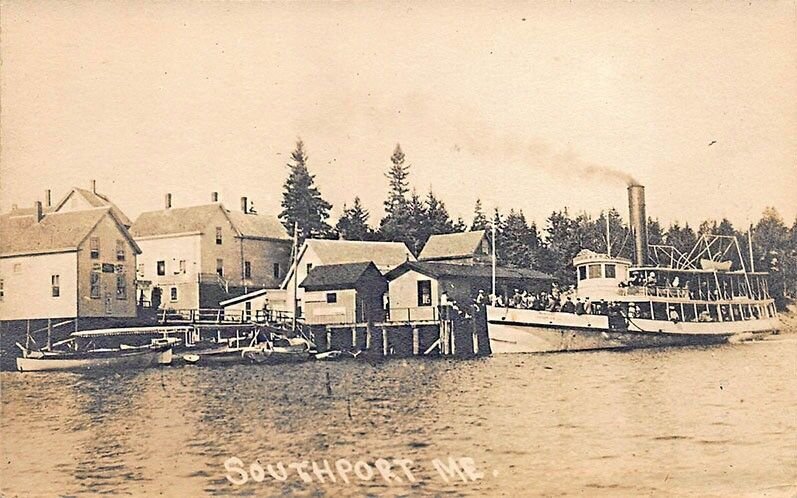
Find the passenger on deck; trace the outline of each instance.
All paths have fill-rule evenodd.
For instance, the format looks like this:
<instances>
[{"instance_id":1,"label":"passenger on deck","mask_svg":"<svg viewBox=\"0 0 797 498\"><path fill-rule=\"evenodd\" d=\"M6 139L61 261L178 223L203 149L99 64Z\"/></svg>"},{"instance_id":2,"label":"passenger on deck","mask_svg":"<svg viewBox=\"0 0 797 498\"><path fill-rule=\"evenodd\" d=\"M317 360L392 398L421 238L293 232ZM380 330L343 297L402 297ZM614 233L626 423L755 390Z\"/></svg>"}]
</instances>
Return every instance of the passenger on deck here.
<instances>
[{"instance_id":1,"label":"passenger on deck","mask_svg":"<svg viewBox=\"0 0 797 498\"><path fill-rule=\"evenodd\" d=\"M680 283L679 277L677 275L673 278L672 283L672 287L679 287Z\"/></svg>"},{"instance_id":2,"label":"passenger on deck","mask_svg":"<svg viewBox=\"0 0 797 498\"><path fill-rule=\"evenodd\" d=\"M571 298L571 297L568 296L563 304L561 308L561 311L567 313L574 313L575 311L575 306Z\"/></svg>"},{"instance_id":3,"label":"passenger on deck","mask_svg":"<svg viewBox=\"0 0 797 498\"><path fill-rule=\"evenodd\" d=\"M669 320L673 322L673 323L677 323L680 321L680 317L676 310L674 306L670 306L669 311Z\"/></svg>"},{"instance_id":4,"label":"passenger on deck","mask_svg":"<svg viewBox=\"0 0 797 498\"><path fill-rule=\"evenodd\" d=\"M584 308L585 314L592 314L593 312L593 307L589 297L586 297L585 300L584 304Z\"/></svg>"},{"instance_id":5,"label":"passenger on deck","mask_svg":"<svg viewBox=\"0 0 797 498\"><path fill-rule=\"evenodd\" d=\"M638 312L635 304L632 302L633 303L629 303L628 308L627 314L628 318L636 318L638 314Z\"/></svg>"},{"instance_id":6,"label":"passenger on deck","mask_svg":"<svg viewBox=\"0 0 797 498\"><path fill-rule=\"evenodd\" d=\"M578 315L583 315L586 313L584 304L581 300L581 298L577 298L575 306L575 314Z\"/></svg>"}]
</instances>

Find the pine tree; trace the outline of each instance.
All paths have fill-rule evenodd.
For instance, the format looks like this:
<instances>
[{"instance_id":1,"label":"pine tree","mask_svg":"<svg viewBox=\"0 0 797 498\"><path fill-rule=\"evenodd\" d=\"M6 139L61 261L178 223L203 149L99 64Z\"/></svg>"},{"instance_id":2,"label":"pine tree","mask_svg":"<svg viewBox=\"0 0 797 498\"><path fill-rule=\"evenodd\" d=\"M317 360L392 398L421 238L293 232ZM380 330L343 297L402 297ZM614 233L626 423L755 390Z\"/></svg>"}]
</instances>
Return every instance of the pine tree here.
<instances>
[{"instance_id":1,"label":"pine tree","mask_svg":"<svg viewBox=\"0 0 797 498\"><path fill-rule=\"evenodd\" d=\"M295 222L299 228L298 237L300 244L307 238L325 238L331 236L331 228L326 221L332 206L322 198L319 190L314 184L314 175L310 175L307 165L308 156L305 152L303 143L300 138L296 144L296 149L291 153L290 172L288 177L284 184L283 199L281 205L283 209L279 217L286 229L292 234Z\"/></svg>"},{"instance_id":2,"label":"pine tree","mask_svg":"<svg viewBox=\"0 0 797 498\"><path fill-rule=\"evenodd\" d=\"M488 229L489 225L489 221L483 211L481 200L477 198L474 208L474 215L472 223L470 228L472 231Z\"/></svg>"},{"instance_id":3,"label":"pine tree","mask_svg":"<svg viewBox=\"0 0 797 498\"><path fill-rule=\"evenodd\" d=\"M369 212L362 206L361 201L359 197L355 197L354 202L351 208L347 208L344 204L343 212L336 225L336 231L342 239L349 240L372 240L373 236L373 232L368 224L368 220L370 216Z\"/></svg>"},{"instance_id":4,"label":"pine tree","mask_svg":"<svg viewBox=\"0 0 797 498\"><path fill-rule=\"evenodd\" d=\"M498 252L502 257L502 263L512 266L526 268L533 268L537 266L537 253L540 243L535 225L529 226L522 210L517 212L513 209L511 209L505 220L500 240L501 248Z\"/></svg>"}]
</instances>

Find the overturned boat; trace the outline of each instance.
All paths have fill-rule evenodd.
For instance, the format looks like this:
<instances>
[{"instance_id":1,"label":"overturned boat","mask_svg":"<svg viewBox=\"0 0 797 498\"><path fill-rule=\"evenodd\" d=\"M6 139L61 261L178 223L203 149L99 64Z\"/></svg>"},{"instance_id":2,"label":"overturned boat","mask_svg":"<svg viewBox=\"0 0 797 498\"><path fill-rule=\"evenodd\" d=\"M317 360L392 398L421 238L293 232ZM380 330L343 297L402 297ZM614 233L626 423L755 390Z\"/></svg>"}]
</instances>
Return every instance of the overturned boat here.
<instances>
[{"instance_id":1,"label":"overturned boat","mask_svg":"<svg viewBox=\"0 0 797 498\"><path fill-rule=\"evenodd\" d=\"M703 235L689 254L683 254L669 246L647 246L644 186L629 186L630 225L634 236L636 265L630 260L583 249L573 260L577 283L575 292L555 297L555 301L570 299L576 309L569 312L513 307L486 306L486 317L492 353L520 353L704 345L719 344L738 337L750 338L779 331L780 324L774 301L769 293L767 273L747 270L737 239L731 236ZM740 268L733 269L733 262L732 257Z\"/></svg>"}]
</instances>

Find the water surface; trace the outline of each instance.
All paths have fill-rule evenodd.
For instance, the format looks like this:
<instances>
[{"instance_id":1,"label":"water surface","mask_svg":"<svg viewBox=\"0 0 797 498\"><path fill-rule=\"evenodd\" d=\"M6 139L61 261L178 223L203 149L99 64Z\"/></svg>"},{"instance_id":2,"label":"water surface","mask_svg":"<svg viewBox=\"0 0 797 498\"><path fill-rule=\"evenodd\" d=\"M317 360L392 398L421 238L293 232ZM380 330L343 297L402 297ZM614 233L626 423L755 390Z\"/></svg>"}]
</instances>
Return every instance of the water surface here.
<instances>
[{"instance_id":1,"label":"water surface","mask_svg":"<svg viewBox=\"0 0 797 498\"><path fill-rule=\"evenodd\" d=\"M797 336L787 335L760 342L705 348L503 356L473 360L408 359L373 363L354 361L273 366L241 365L217 368L180 366L96 375L65 373L0 373L2 392L0 492L5 496L163 495L168 496L239 495L277 496L282 494L329 496L454 494L460 496L533 495L632 496L794 496L797 487ZM413 481L387 482L377 473L371 480L331 478L306 483L293 471L283 483L266 474L260 483L251 478L248 465L322 461L372 464L379 459L410 459ZM446 482L432 463L433 459L470 458L483 479ZM237 456L245 465L249 482L238 486L229 481L224 461Z\"/></svg>"}]
</instances>

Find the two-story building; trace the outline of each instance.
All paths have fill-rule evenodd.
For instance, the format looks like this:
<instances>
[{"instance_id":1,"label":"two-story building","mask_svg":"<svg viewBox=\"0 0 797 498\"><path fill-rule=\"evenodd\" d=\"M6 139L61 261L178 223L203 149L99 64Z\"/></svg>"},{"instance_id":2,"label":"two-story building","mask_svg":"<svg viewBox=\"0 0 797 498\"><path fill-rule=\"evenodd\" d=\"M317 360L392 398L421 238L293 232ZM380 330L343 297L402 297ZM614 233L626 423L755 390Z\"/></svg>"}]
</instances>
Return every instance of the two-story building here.
<instances>
[{"instance_id":1,"label":"two-story building","mask_svg":"<svg viewBox=\"0 0 797 498\"><path fill-rule=\"evenodd\" d=\"M41 202L36 202L34 209L15 210L0 217L0 320L86 317L129 318L136 317L135 280L136 257L141 251L112 207L106 205L88 209L59 211L45 210Z\"/></svg>"},{"instance_id":2,"label":"two-story building","mask_svg":"<svg viewBox=\"0 0 797 498\"><path fill-rule=\"evenodd\" d=\"M217 308L220 302L256 289L278 287L286 275L290 262L292 241L277 217L252 213L245 198L241 198L241 211L227 210L214 193L210 204L180 208L171 207L171 194L166 195L165 209L142 213L131 226L131 234L142 249L138 264L139 298L161 308L182 309Z\"/></svg>"}]
</instances>

